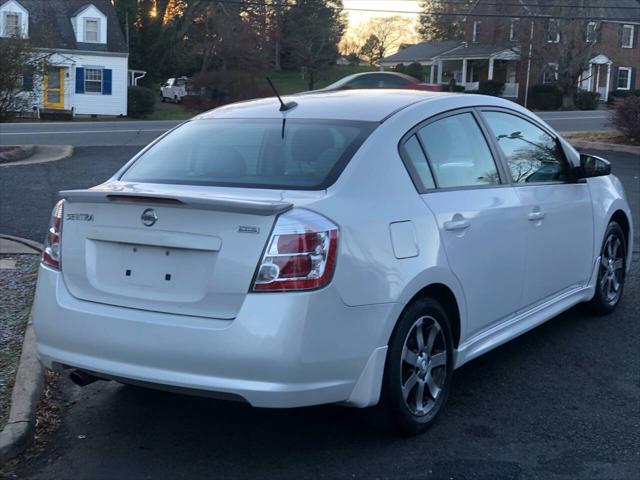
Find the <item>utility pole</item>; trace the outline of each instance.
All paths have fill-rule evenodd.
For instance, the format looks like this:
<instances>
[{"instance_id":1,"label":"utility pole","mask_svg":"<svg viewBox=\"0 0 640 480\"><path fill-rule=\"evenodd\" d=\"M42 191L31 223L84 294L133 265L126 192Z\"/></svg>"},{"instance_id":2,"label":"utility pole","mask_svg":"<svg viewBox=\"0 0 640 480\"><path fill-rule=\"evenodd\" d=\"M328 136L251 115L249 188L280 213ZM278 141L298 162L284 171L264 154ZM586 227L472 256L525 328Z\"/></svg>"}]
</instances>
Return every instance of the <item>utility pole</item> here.
<instances>
[{"instance_id":1,"label":"utility pole","mask_svg":"<svg viewBox=\"0 0 640 480\"><path fill-rule=\"evenodd\" d=\"M130 42L129 21L129 13L128 8L125 12L125 28L126 38L127 52L130 53Z\"/></svg>"},{"instance_id":2,"label":"utility pole","mask_svg":"<svg viewBox=\"0 0 640 480\"><path fill-rule=\"evenodd\" d=\"M531 69L532 59L532 55L534 32L534 21L535 20L531 19L530 27L530 31L528 59L526 81L525 90L524 107L527 108L528 102L529 90Z\"/></svg>"}]
</instances>

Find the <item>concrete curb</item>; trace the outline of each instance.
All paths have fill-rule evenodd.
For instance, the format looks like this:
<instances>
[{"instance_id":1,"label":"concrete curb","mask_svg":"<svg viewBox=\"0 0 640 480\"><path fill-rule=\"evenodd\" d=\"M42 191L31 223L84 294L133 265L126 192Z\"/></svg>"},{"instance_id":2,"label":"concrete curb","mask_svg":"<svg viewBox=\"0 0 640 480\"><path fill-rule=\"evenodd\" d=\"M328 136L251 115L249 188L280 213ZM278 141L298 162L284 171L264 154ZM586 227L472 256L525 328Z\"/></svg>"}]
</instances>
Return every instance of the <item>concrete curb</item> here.
<instances>
[{"instance_id":1,"label":"concrete curb","mask_svg":"<svg viewBox=\"0 0 640 480\"><path fill-rule=\"evenodd\" d=\"M4 234L0 234L0 254L7 253L30 253L37 254L41 253L43 249L43 245L41 243L27 239ZM2 245L6 243L10 245L10 244L14 244L16 248L11 249L11 251L5 252Z\"/></svg>"},{"instance_id":2,"label":"concrete curb","mask_svg":"<svg viewBox=\"0 0 640 480\"><path fill-rule=\"evenodd\" d=\"M20 360L12 393L12 401L8 422L0 434L0 462L10 459L21 453L28 445L35 431L36 415L36 409L44 388L44 370L37 356L35 334L29 321L25 334Z\"/></svg>"},{"instance_id":3,"label":"concrete curb","mask_svg":"<svg viewBox=\"0 0 640 480\"><path fill-rule=\"evenodd\" d=\"M640 155L640 147L625 145L615 144L600 142L594 142L583 140L573 140L569 138L568 140L575 148L582 149L587 149L602 150L619 152L635 154Z\"/></svg>"},{"instance_id":4,"label":"concrete curb","mask_svg":"<svg viewBox=\"0 0 640 480\"><path fill-rule=\"evenodd\" d=\"M72 155L74 150L74 147L70 145L42 145L38 146L35 146L30 156L21 160L2 163L0 163L0 168L24 165L44 163L61 160Z\"/></svg>"}]
</instances>

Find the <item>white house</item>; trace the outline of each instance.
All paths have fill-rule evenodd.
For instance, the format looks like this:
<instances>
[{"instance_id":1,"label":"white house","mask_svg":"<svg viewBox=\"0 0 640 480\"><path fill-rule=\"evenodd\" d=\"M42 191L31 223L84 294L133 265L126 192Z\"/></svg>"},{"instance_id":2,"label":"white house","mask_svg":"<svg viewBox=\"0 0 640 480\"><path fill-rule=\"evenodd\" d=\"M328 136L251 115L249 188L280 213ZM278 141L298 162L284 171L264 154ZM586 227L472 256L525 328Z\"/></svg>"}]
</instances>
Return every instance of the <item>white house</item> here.
<instances>
[{"instance_id":1,"label":"white house","mask_svg":"<svg viewBox=\"0 0 640 480\"><path fill-rule=\"evenodd\" d=\"M39 52L49 54L48 62L50 66L43 78L24 74L24 86L32 92L33 108L48 112L65 111L75 116L98 115L127 115L128 49L114 8L109 0L0 0L0 37L20 36L29 38L33 47Z\"/></svg>"}]
</instances>

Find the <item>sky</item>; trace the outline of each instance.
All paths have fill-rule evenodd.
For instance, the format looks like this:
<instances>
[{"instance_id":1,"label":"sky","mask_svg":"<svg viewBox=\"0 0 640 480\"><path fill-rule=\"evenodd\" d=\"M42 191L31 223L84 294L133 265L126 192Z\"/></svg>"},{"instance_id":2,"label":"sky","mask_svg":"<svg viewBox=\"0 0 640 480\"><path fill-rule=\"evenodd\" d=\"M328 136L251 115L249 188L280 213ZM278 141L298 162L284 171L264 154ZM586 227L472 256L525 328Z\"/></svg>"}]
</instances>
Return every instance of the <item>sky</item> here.
<instances>
[{"instance_id":1,"label":"sky","mask_svg":"<svg viewBox=\"0 0 640 480\"><path fill-rule=\"evenodd\" d=\"M344 8L356 8L380 10L409 11L419 11L419 0L343 0ZM349 17L350 29L354 28L357 24L367 20L370 18L380 16L388 16L399 15L395 13L367 12L353 11L347 11ZM417 16L408 14L409 19Z\"/></svg>"}]
</instances>

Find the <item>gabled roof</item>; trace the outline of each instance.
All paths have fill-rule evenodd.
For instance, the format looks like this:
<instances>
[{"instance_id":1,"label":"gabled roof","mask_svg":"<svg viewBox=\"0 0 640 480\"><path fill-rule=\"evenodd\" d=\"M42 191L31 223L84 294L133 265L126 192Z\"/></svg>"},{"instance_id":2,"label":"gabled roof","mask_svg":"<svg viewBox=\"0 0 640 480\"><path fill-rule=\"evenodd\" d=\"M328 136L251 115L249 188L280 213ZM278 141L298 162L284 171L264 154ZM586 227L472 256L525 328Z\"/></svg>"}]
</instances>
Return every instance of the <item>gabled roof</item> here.
<instances>
[{"instance_id":1,"label":"gabled roof","mask_svg":"<svg viewBox=\"0 0 640 480\"><path fill-rule=\"evenodd\" d=\"M640 22L640 2L636 0L589 0L588 7L566 7L566 5L580 5L580 2L549 0L509 0L509 7L498 6L496 0L479 0L469 9L470 13L479 14L490 14L505 13L510 16L540 15L553 17L555 15L561 16L600 17L623 19L630 22Z\"/></svg>"},{"instance_id":2,"label":"gabled roof","mask_svg":"<svg viewBox=\"0 0 640 480\"><path fill-rule=\"evenodd\" d=\"M459 58L487 58L510 49L508 47L495 45L471 43L467 44L466 42L459 47L443 54L438 57L442 59Z\"/></svg>"},{"instance_id":3,"label":"gabled roof","mask_svg":"<svg viewBox=\"0 0 640 480\"><path fill-rule=\"evenodd\" d=\"M425 61L430 61L444 53L454 49L462 45L461 41L455 40L447 40L449 41L431 42L426 42L407 47L392 55L381 59L381 63L409 63Z\"/></svg>"},{"instance_id":4,"label":"gabled roof","mask_svg":"<svg viewBox=\"0 0 640 480\"><path fill-rule=\"evenodd\" d=\"M115 10L109 0L17 0L29 13L29 36L34 47L42 48L122 53L128 53L125 39ZM77 42L70 19L81 12L89 5L93 5L107 17L107 44ZM0 0L1 6L10 0Z\"/></svg>"}]
</instances>

